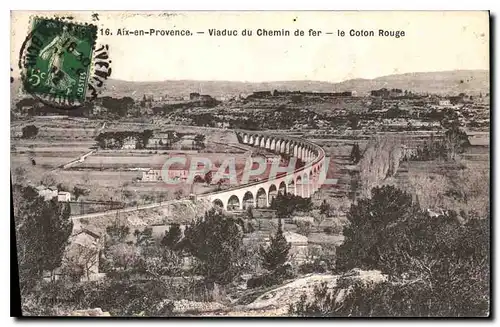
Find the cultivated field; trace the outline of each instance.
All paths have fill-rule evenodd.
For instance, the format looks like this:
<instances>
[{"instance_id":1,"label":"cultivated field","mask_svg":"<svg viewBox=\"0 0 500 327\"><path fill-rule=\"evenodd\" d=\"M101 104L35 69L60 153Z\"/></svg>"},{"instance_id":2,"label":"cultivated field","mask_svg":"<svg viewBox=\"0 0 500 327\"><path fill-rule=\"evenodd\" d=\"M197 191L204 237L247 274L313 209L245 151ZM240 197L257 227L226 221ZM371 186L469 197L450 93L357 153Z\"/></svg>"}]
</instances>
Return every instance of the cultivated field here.
<instances>
[{"instance_id":1,"label":"cultivated field","mask_svg":"<svg viewBox=\"0 0 500 327\"><path fill-rule=\"evenodd\" d=\"M125 131L150 129L157 133L171 131L186 134L186 127L157 124L158 122L149 123L125 122L107 122L99 120L76 119L60 117L51 119L44 117L37 117L29 121L12 125L11 130L11 165L14 181L38 185L57 186L61 189L72 191L76 185L88 191L79 199L85 201L118 201L130 205L139 205L184 197L192 193L199 194L216 190L217 186L203 183L170 185L162 182L140 182L143 171L150 169L161 169L167 159L173 156L186 158L186 169L190 167L192 161L202 157L208 159L217 167L227 158L234 158L239 175L251 153L243 147L229 145L237 140L234 132L198 127L189 128L188 134L204 134L206 138L206 147L201 150L165 150L161 149L127 150L108 150L100 149L80 162L76 162L69 167L62 169L63 165L77 160L83 155L96 148L95 136L104 131ZM33 124L40 130L35 138L22 138L22 127Z\"/></svg>"}]
</instances>

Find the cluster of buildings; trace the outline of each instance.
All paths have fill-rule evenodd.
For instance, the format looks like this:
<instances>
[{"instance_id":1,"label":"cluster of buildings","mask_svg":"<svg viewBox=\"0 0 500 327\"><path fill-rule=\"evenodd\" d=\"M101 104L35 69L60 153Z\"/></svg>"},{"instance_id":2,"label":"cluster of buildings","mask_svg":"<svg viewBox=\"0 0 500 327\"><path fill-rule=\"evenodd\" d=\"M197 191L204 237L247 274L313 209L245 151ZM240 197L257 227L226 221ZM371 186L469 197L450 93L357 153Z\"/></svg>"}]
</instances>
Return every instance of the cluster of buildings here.
<instances>
[{"instance_id":1,"label":"cluster of buildings","mask_svg":"<svg viewBox=\"0 0 500 327\"><path fill-rule=\"evenodd\" d=\"M143 172L142 176L141 181L146 182L157 182L162 181L165 176L168 176L169 180L177 181L178 180L184 181L189 177L190 159L186 158L186 164L173 163L162 173L163 166L159 165L154 166ZM198 171L202 171L204 167L203 163L199 163L195 169ZM195 175L199 175L202 177L200 173L195 173Z\"/></svg>"},{"instance_id":2,"label":"cluster of buildings","mask_svg":"<svg viewBox=\"0 0 500 327\"><path fill-rule=\"evenodd\" d=\"M271 97L284 96L295 96L300 95L298 96L332 97L351 97L355 95L355 93L351 91L341 92L313 92L291 91L282 91L274 90L273 92L269 91L258 91L254 92L246 97L248 99L259 99Z\"/></svg>"},{"instance_id":3,"label":"cluster of buildings","mask_svg":"<svg viewBox=\"0 0 500 327\"><path fill-rule=\"evenodd\" d=\"M60 191L55 187L47 187L43 185L42 185L35 187L39 195L40 196L41 196L47 201L51 200L55 198L60 202L67 202L71 201L71 193L66 191Z\"/></svg>"}]
</instances>

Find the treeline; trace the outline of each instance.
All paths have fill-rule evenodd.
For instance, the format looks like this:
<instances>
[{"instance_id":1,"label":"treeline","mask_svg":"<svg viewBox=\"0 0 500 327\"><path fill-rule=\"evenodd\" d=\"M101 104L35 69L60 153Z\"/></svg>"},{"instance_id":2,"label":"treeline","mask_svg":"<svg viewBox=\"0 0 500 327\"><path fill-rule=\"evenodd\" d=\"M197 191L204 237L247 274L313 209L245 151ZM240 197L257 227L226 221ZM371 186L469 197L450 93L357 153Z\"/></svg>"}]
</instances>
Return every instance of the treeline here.
<instances>
[{"instance_id":1,"label":"treeline","mask_svg":"<svg viewBox=\"0 0 500 327\"><path fill-rule=\"evenodd\" d=\"M116 98L108 96L100 98L100 103L103 107L107 109L107 116L126 117L129 113L129 112L135 105L134 99L130 97Z\"/></svg>"},{"instance_id":2,"label":"treeline","mask_svg":"<svg viewBox=\"0 0 500 327\"><path fill-rule=\"evenodd\" d=\"M191 113L187 114L181 113L177 116L189 119L193 125L199 126L216 127L221 123L225 123L229 124L229 128L236 129L256 130L269 129L289 129L301 122L302 125L306 125L310 128L318 128L317 121L323 119L327 119L326 117L313 111L306 109L301 110L279 106L278 108L267 111L260 111L254 114L252 114L250 118L247 114L241 115L232 114L228 117L220 117L216 114L208 113L195 114Z\"/></svg>"},{"instance_id":3,"label":"treeline","mask_svg":"<svg viewBox=\"0 0 500 327\"><path fill-rule=\"evenodd\" d=\"M174 301L185 299L197 301L215 301L219 295L218 290L227 289L231 290L244 274L252 273L255 277L248 282L248 287L255 287L280 283L284 280L295 276L288 264L290 246L283 235L281 224L271 239L271 244L267 246L263 245L257 248L249 247L243 243L243 235L246 229L242 220L225 216L220 212L211 210L188 226L183 232L179 225L173 225L159 242L153 238L151 229L137 230L132 233L128 226L122 224L118 221L107 227L102 250L74 256L74 260L64 261L61 279L48 282L33 279L33 284L23 289L22 304L25 315L58 315L80 309L99 307L115 316L173 316ZM39 257L35 247L45 248L45 243L54 243L54 239L43 238L51 234L48 229L31 231L38 234L39 243L30 243L27 249L34 260ZM89 277L85 272L90 266L98 264L96 260L88 260L100 253L100 270L107 273L103 280L78 282ZM51 268L59 266L62 262L60 257L56 256L56 260L51 260ZM64 248L64 242L59 242L59 248L54 250L54 254L61 253ZM186 257L191 258L191 264L186 268L184 262ZM59 240L66 241L69 234L61 234ZM33 198L22 199L27 203L31 203ZM17 253L24 253L22 246ZM260 272L255 272L261 266ZM24 244L21 239L20 247Z\"/></svg>"},{"instance_id":4,"label":"treeline","mask_svg":"<svg viewBox=\"0 0 500 327\"><path fill-rule=\"evenodd\" d=\"M405 159L416 161L426 161L439 159L446 160L455 160L457 156L465 151L470 144L467 134L456 126L446 131L443 138L435 138L432 133L429 141L425 141L423 145L418 146L413 152L407 154Z\"/></svg>"},{"instance_id":5,"label":"treeline","mask_svg":"<svg viewBox=\"0 0 500 327\"><path fill-rule=\"evenodd\" d=\"M148 129L141 132L131 131L119 131L103 132L99 134L96 138L97 143L100 148L105 149L121 149L124 145L127 140L135 141L135 149L144 149L148 144L150 139L153 135L153 131Z\"/></svg>"},{"instance_id":6,"label":"treeline","mask_svg":"<svg viewBox=\"0 0 500 327\"><path fill-rule=\"evenodd\" d=\"M44 105L37 100L32 98L26 98L22 99L16 103L16 110L29 115L43 115L56 114L87 117L94 115L94 109L101 106L103 110L98 110L99 117L116 118L121 118L129 116L136 116L141 112L141 108L151 108L154 115L164 115L177 109L186 109L198 107L211 108L216 106L221 103L214 98L206 96L197 100L185 101L172 104L166 104L159 106L153 106L152 102L141 101L137 102L132 98L127 96L119 98L108 96L103 96L95 101L87 103L81 107L70 110L63 110Z\"/></svg>"},{"instance_id":7,"label":"treeline","mask_svg":"<svg viewBox=\"0 0 500 327\"><path fill-rule=\"evenodd\" d=\"M151 108L151 109L155 115L165 115L169 113L178 109L187 109L199 107L207 108L211 108L215 107L221 103L221 102L211 97L205 97L201 99L193 101L194 100L175 103L168 103L161 106L155 106Z\"/></svg>"},{"instance_id":8,"label":"treeline","mask_svg":"<svg viewBox=\"0 0 500 327\"><path fill-rule=\"evenodd\" d=\"M15 240L16 244L20 291L22 295L29 293L37 284L45 271L52 271L60 266L64 251L73 228L73 224L70 218L70 208L69 203L59 202L55 199L46 202L43 197L39 196L37 190L30 186L23 186L15 184L13 188L14 213L16 236Z\"/></svg>"}]
</instances>

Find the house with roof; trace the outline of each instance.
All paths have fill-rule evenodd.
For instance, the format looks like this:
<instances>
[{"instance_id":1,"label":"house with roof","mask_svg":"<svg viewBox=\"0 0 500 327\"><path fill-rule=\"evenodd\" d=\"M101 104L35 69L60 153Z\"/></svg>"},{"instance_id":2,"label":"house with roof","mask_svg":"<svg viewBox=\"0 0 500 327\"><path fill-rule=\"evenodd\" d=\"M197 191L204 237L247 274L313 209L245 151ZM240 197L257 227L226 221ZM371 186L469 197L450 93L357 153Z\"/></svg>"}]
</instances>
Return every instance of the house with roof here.
<instances>
[{"instance_id":1,"label":"house with roof","mask_svg":"<svg viewBox=\"0 0 500 327\"><path fill-rule=\"evenodd\" d=\"M58 191L56 187L47 187L43 185L40 185L36 187L35 188L40 196L44 198L44 200L48 201L58 196Z\"/></svg>"},{"instance_id":2,"label":"house with roof","mask_svg":"<svg viewBox=\"0 0 500 327\"><path fill-rule=\"evenodd\" d=\"M103 241L100 235L88 229L83 229L70 236L69 240L69 244L66 249L63 259L62 268L69 275L73 274L74 277L79 277L82 281L87 281L99 279L103 275L99 273L99 267L100 253L103 247Z\"/></svg>"},{"instance_id":3,"label":"house with roof","mask_svg":"<svg viewBox=\"0 0 500 327\"><path fill-rule=\"evenodd\" d=\"M490 133L488 132L469 132L467 136L470 144L470 146L477 147L488 147L489 145L490 137Z\"/></svg>"},{"instance_id":4,"label":"house with roof","mask_svg":"<svg viewBox=\"0 0 500 327\"><path fill-rule=\"evenodd\" d=\"M57 194L57 198L59 202L67 202L71 201L71 192L61 191Z\"/></svg>"},{"instance_id":5,"label":"house with roof","mask_svg":"<svg viewBox=\"0 0 500 327\"><path fill-rule=\"evenodd\" d=\"M122 146L122 149L136 149L137 141L135 138L131 137L125 139Z\"/></svg>"}]
</instances>

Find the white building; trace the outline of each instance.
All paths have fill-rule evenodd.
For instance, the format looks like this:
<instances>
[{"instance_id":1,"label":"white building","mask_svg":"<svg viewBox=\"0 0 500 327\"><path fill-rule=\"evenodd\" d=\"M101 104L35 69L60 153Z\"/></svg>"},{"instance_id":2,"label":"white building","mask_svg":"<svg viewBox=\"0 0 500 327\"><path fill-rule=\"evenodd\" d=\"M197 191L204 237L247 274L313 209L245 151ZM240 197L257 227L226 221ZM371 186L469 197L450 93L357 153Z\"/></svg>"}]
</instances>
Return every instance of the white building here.
<instances>
[{"instance_id":1,"label":"white building","mask_svg":"<svg viewBox=\"0 0 500 327\"><path fill-rule=\"evenodd\" d=\"M48 188L43 185L41 185L36 187L37 193L38 191L39 196L41 196L47 201L53 199L53 198L58 196L58 192L57 188L53 187L50 187Z\"/></svg>"},{"instance_id":2,"label":"white building","mask_svg":"<svg viewBox=\"0 0 500 327\"><path fill-rule=\"evenodd\" d=\"M143 171L142 179L141 180L145 182L154 182L161 181L162 179L161 174L161 170L155 169L150 169L147 171Z\"/></svg>"},{"instance_id":3,"label":"white building","mask_svg":"<svg viewBox=\"0 0 500 327\"><path fill-rule=\"evenodd\" d=\"M451 101L449 100L439 100L438 103L439 106L449 106L451 105Z\"/></svg>"},{"instance_id":4,"label":"white building","mask_svg":"<svg viewBox=\"0 0 500 327\"><path fill-rule=\"evenodd\" d=\"M60 191L58 194L58 201L61 202L67 202L71 201L71 194L70 192Z\"/></svg>"},{"instance_id":5,"label":"white building","mask_svg":"<svg viewBox=\"0 0 500 327\"><path fill-rule=\"evenodd\" d=\"M143 172L142 181L149 182L154 182L161 181L163 180L162 175L162 171L159 169L151 169ZM183 180L187 179L189 171L185 169L176 169L175 167L167 170L166 173L168 176L169 180Z\"/></svg>"},{"instance_id":6,"label":"white building","mask_svg":"<svg viewBox=\"0 0 500 327\"><path fill-rule=\"evenodd\" d=\"M123 149L136 149L136 143L137 143L135 138L127 138L124 142L122 148Z\"/></svg>"}]
</instances>

